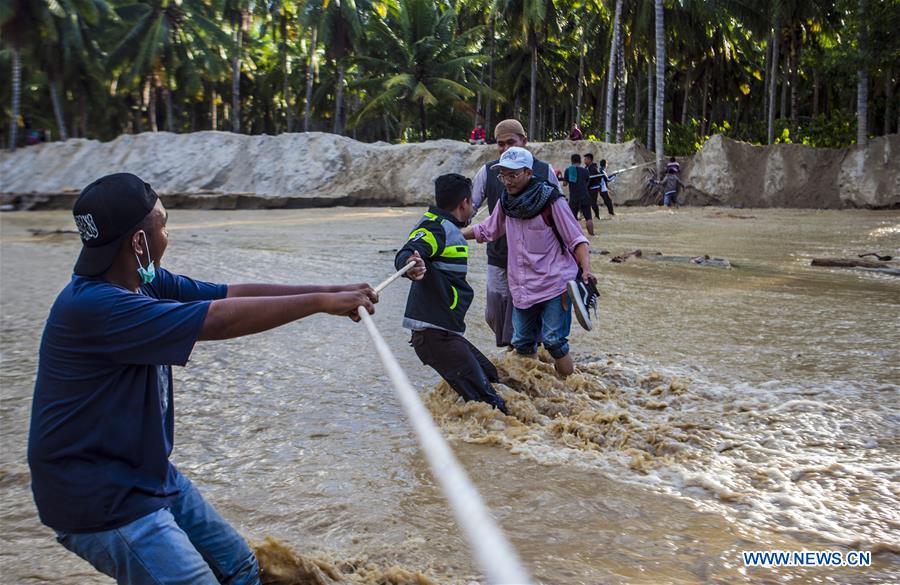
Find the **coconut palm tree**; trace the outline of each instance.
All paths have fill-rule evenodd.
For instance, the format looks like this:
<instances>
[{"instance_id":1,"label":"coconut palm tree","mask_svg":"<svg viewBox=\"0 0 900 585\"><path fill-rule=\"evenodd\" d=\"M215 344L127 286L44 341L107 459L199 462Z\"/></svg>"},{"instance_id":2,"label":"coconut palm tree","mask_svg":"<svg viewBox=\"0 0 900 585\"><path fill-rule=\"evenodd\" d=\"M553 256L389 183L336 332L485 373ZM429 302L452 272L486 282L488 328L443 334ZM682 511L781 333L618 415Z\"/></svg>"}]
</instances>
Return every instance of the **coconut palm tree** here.
<instances>
[{"instance_id":1,"label":"coconut palm tree","mask_svg":"<svg viewBox=\"0 0 900 585\"><path fill-rule=\"evenodd\" d=\"M612 141L612 115L614 99L614 92L616 77L616 70L618 53L621 31L621 20L623 5L623 0L616 0L613 16L613 33L610 43L609 64L607 78L606 109L604 129L604 139L607 143Z\"/></svg>"},{"instance_id":2,"label":"coconut palm tree","mask_svg":"<svg viewBox=\"0 0 900 585\"><path fill-rule=\"evenodd\" d=\"M216 62L218 58L217 46L228 46L228 37L216 22L207 4L202 0L187 0L177 3L166 0L148 0L142 3L126 4L116 8L117 15L127 24L126 32L112 51L107 61L107 69L118 74L125 84L146 83L151 87L150 101L151 129L155 129L155 89L158 82L163 80L166 105L166 130L175 132L173 102L172 97L177 68L182 64L201 60L197 53L202 53L202 62L208 63ZM211 39L215 46L203 39Z\"/></svg>"},{"instance_id":3,"label":"coconut palm tree","mask_svg":"<svg viewBox=\"0 0 900 585\"><path fill-rule=\"evenodd\" d=\"M365 67L366 77L354 86L367 92L365 105L351 120L352 125L382 112L389 105L401 108L411 117L418 116L420 138L426 141L428 134L428 109L441 105L471 111L468 101L480 91L497 99L488 88L477 82L478 65L486 59L476 52L477 41L484 34L481 26L456 34L456 12L452 8L434 4L432 0L400 0L389 7L384 17L373 17L367 25L370 55L357 57L355 61Z\"/></svg>"},{"instance_id":4,"label":"coconut palm tree","mask_svg":"<svg viewBox=\"0 0 900 585\"><path fill-rule=\"evenodd\" d=\"M558 31L557 12L554 0L497 0L497 12L506 18L509 33L518 43L527 47L531 58L528 132L529 136L533 136L536 130L537 94L539 53L539 45L553 34Z\"/></svg>"},{"instance_id":5,"label":"coconut palm tree","mask_svg":"<svg viewBox=\"0 0 900 585\"><path fill-rule=\"evenodd\" d=\"M664 149L664 111L665 89L665 32L664 23L663 0L655 0L656 64L656 78L655 82L656 88L655 115L655 135L656 165L657 177L662 175Z\"/></svg>"},{"instance_id":6,"label":"coconut palm tree","mask_svg":"<svg viewBox=\"0 0 900 585\"><path fill-rule=\"evenodd\" d=\"M865 62L868 47L867 42L866 0L859 0L859 10L858 14L859 22L858 42L859 52L859 64L857 72L858 81L857 84L857 138L856 142L858 146L865 146L867 142L868 94L868 73Z\"/></svg>"},{"instance_id":7,"label":"coconut palm tree","mask_svg":"<svg viewBox=\"0 0 900 585\"><path fill-rule=\"evenodd\" d=\"M322 5L322 17L320 21L319 33L325 45L325 54L335 65L337 74L334 91L333 133L341 134L343 130L343 107L346 70L349 61L361 41L363 25L360 13L355 0L326 0Z\"/></svg>"},{"instance_id":8,"label":"coconut palm tree","mask_svg":"<svg viewBox=\"0 0 900 585\"><path fill-rule=\"evenodd\" d=\"M7 0L0 7L0 36L9 47L11 52L11 108L8 149L14 150L17 146L18 134L18 120L20 113L21 91L22 54L28 47L29 43L34 42L37 30L52 28L52 16L46 2L42 0Z\"/></svg>"}]
</instances>

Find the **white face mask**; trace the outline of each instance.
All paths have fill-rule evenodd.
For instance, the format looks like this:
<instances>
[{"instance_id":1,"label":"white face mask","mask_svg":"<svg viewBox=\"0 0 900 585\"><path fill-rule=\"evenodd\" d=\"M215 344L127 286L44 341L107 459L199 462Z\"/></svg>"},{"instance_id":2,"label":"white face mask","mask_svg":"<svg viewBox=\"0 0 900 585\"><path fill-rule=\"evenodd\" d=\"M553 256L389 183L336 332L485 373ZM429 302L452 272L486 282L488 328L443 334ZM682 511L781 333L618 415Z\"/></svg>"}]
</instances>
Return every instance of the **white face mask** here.
<instances>
[{"instance_id":1,"label":"white face mask","mask_svg":"<svg viewBox=\"0 0 900 585\"><path fill-rule=\"evenodd\" d=\"M149 262L147 268L142 267L140 258L135 254L138 265L137 271L141 277L143 284L151 284L156 277L155 266L150 255L149 244L145 232L142 232L147 250Z\"/></svg>"}]
</instances>

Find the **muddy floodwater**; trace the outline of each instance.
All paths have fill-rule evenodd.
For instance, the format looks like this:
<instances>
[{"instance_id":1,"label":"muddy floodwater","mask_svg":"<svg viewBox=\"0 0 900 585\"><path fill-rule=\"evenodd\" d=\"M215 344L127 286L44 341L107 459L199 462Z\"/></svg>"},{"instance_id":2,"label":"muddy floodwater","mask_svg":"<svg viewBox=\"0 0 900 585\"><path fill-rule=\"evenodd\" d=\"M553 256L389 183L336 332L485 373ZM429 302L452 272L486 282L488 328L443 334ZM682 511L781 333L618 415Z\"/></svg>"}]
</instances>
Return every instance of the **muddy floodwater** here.
<instances>
[{"instance_id":1,"label":"muddy floodwater","mask_svg":"<svg viewBox=\"0 0 900 585\"><path fill-rule=\"evenodd\" d=\"M895 583L900 581L900 277L858 270L809 267L811 257L851 257L868 251L900 256L900 211L851 211L683 209L674 213L655 209L623 209L617 219L600 221L591 249L727 258L731 269L638 259L614 265L606 255L591 255L602 293L598 327L590 334L574 326L571 343L579 371L562 383L543 362L520 360L492 347L493 336L483 321L486 262L483 247L473 249L470 276L477 295L468 317L468 338L497 360L512 416L455 400L434 374L419 363L400 324L408 286L404 280L384 291L374 319L536 580L546 584L779 583ZM172 460L247 538L318 564L318 581L462 584L484 581L429 471L363 327L346 319L316 316L274 331L242 339L198 344L187 367L175 369L176 445ZM32 235L28 229L72 229L71 215L61 211L0 215L0 301L2 305L2 401L0 405L0 583L112 583L54 542L53 532L37 521L24 457L39 338L50 304L67 281L80 244L75 234ZM392 272L393 253L420 216L419 208L337 208L287 211L171 211L167 269L218 282L378 282ZM873 566L834 568L745 568L741 550L870 550Z\"/></svg>"}]
</instances>

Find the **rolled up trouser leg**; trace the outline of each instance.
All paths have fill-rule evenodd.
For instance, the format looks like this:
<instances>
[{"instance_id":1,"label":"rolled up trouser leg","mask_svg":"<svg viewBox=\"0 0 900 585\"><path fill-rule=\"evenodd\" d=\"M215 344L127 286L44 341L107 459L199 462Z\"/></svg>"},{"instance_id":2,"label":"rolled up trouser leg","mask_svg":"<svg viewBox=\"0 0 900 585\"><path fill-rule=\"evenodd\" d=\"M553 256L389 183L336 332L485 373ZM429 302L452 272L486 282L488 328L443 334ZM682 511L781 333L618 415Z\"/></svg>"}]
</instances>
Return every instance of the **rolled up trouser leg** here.
<instances>
[{"instance_id":1,"label":"rolled up trouser leg","mask_svg":"<svg viewBox=\"0 0 900 585\"><path fill-rule=\"evenodd\" d=\"M512 314L513 307L508 285L506 269L488 264L487 293L485 319L489 326L495 334L495 342L498 347L510 346L513 333Z\"/></svg>"}]
</instances>

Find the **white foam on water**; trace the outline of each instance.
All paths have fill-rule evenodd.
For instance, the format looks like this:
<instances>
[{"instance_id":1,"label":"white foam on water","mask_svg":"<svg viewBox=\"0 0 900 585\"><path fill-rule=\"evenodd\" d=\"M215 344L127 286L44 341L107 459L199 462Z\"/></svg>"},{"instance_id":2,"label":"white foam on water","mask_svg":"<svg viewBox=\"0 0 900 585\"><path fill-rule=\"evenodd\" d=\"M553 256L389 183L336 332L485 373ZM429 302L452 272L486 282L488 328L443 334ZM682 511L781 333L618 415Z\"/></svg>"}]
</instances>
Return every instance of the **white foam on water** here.
<instances>
[{"instance_id":1,"label":"white foam on water","mask_svg":"<svg viewBox=\"0 0 900 585\"><path fill-rule=\"evenodd\" d=\"M444 383L429 392L429 407L447 434L463 441L504 446L514 454L545 464L604 470L615 478L691 499L699 508L715 510L750 527L796 533L842 545L900 552L900 498L897 481L900 470L897 411L900 404L900 385L872 386L843 382L807 386L775 380L756 385L744 383L729 386L688 378L679 371L653 371L637 363L608 359L587 363L564 382L555 376L550 364L509 355L497 360L503 384L499 385L513 416L505 416L481 403L462 403Z\"/></svg>"}]
</instances>

